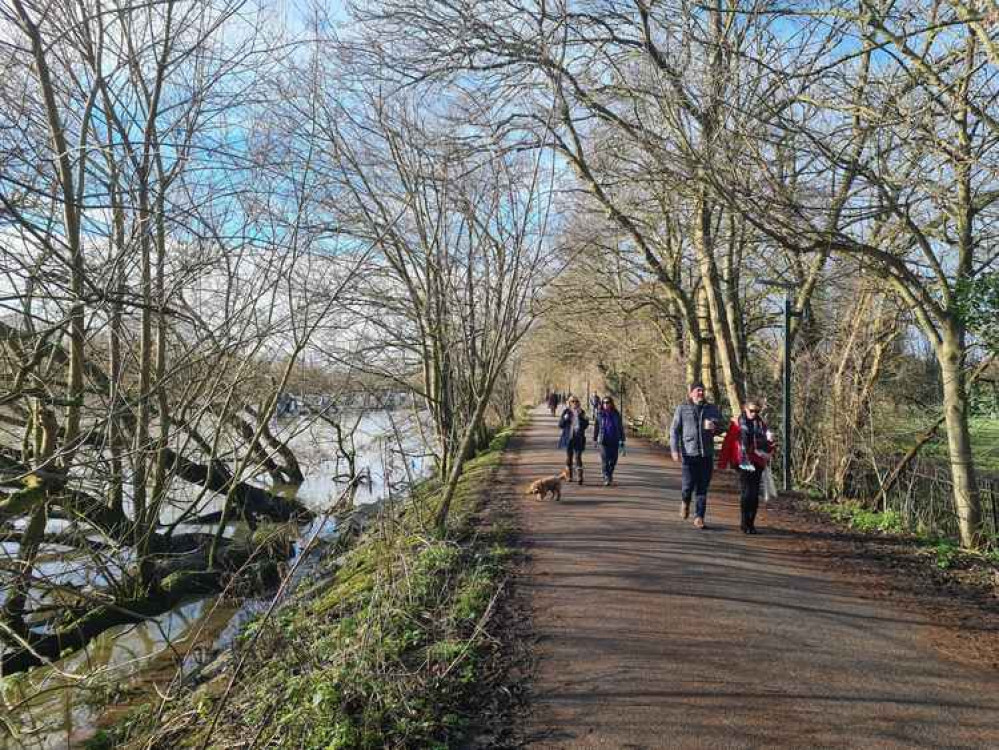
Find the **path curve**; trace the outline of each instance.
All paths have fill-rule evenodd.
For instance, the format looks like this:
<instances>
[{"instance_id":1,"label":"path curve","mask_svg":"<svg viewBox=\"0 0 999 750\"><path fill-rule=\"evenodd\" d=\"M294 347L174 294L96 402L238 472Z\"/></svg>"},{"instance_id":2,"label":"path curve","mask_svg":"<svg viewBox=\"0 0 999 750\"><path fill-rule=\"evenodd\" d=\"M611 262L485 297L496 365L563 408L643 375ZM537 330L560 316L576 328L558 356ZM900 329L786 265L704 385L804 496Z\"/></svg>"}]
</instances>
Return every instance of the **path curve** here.
<instances>
[{"instance_id":1,"label":"path curve","mask_svg":"<svg viewBox=\"0 0 999 750\"><path fill-rule=\"evenodd\" d=\"M612 488L600 486L598 453L591 444L584 455L588 483L564 488L562 503L520 497L521 539L528 559L516 585L520 601L532 614L536 668L523 735L524 746L534 748L999 748L999 673L949 661L931 645L933 624L926 617L865 596L854 583L802 553L792 531L768 530L765 512L758 521L762 534L747 538L738 529L737 502L713 493L708 503L708 529L700 532L678 517L680 473L662 449L631 439ZM556 448L556 419L537 409L511 457L511 479L519 486L558 470L565 458Z\"/></svg>"}]
</instances>

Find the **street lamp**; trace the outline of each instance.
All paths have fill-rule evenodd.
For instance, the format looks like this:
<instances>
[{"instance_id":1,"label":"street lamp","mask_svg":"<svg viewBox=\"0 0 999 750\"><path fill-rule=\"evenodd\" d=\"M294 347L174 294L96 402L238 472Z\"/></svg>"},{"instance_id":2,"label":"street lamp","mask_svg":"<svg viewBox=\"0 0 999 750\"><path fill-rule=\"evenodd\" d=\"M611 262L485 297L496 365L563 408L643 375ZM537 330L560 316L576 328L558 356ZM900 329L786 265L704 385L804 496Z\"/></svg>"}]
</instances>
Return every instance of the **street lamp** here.
<instances>
[{"instance_id":1,"label":"street lamp","mask_svg":"<svg viewBox=\"0 0 999 750\"><path fill-rule=\"evenodd\" d=\"M785 293L784 309L783 396L784 445L783 454L783 487L786 492L792 490L791 463L792 430L791 417L791 318L800 316L802 312L794 311L792 293L800 286L794 283L765 279L760 279L760 283L765 286L783 289Z\"/></svg>"}]
</instances>

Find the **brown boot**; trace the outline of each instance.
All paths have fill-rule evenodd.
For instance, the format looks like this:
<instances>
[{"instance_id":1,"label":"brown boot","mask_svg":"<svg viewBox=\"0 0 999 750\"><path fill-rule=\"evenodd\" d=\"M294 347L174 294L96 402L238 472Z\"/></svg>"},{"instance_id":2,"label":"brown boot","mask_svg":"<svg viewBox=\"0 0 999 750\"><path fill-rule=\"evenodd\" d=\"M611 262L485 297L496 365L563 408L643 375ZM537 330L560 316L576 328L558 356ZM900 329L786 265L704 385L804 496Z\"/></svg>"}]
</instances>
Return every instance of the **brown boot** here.
<instances>
[{"instance_id":1,"label":"brown boot","mask_svg":"<svg viewBox=\"0 0 999 750\"><path fill-rule=\"evenodd\" d=\"M584 467L581 466L577 467L578 471L578 481L579 485L583 485L584 480L583 473L583 468Z\"/></svg>"},{"instance_id":2,"label":"brown boot","mask_svg":"<svg viewBox=\"0 0 999 750\"><path fill-rule=\"evenodd\" d=\"M568 472L568 479L571 483L573 480L573 468L571 464L567 464L566 468Z\"/></svg>"}]
</instances>

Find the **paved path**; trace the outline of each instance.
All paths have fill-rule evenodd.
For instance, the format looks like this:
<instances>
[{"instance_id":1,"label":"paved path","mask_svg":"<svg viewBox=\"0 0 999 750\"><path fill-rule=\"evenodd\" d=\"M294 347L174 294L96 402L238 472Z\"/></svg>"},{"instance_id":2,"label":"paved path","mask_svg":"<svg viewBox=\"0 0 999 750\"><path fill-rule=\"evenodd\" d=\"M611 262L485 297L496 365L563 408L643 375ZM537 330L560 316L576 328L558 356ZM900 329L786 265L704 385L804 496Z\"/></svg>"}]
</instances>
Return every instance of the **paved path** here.
<instances>
[{"instance_id":1,"label":"paved path","mask_svg":"<svg viewBox=\"0 0 999 750\"><path fill-rule=\"evenodd\" d=\"M679 518L679 472L662 450L632 439L612 488L601 487L598 455L591 444L584 455L588 484L565 488L561 504L523 497L521 523L529 561L517 587L533 614L537 671L525 734L530 748L896 748L999 748L999 675L948 661L930 645L932 625L926 618L865 597L855 584L801 553L792 532L767 531L767 516L758 519L761 535L747 538L738 529L737 500L710 498L707 530L699 531ZM511 477L519 484L557 471L565 456L556 450L556 420L539 410L516 446Z\"/></svg>"}]
</instances>

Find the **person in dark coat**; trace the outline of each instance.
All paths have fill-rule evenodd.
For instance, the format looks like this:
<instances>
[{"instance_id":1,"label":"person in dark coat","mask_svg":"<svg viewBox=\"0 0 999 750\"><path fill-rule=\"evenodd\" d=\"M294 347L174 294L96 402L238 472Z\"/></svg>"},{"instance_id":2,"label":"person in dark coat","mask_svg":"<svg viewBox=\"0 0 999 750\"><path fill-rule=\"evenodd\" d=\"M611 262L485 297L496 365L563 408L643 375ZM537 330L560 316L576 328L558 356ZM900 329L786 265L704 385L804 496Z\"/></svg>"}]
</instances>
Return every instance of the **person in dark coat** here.
<instances>
[{"instance_id":1,"label":"person in dark coat","mask_svg":"<svg viewBox=\"0 0 999 750\"><path fill-rule=\"evenodd\" d=\"M758 510L761 479L775 447L772 434L768 429L760 414L759 402L750 400L746 402L738 419L739 437L738 445L741 523L740 528L745 534L756 534L755 518Z\"/></svg>"},{"instance_id":2,"label":"person in dark coat","mask_svg":"<svg viewBox=\"0 0 999 750\"><path fill-rule=\"evenodd\" d=\"M604 486L610 485L613 480L613 475L618 459L620 447L624 445L625 435L621 413L617 410L613 397L605 396L602 401L601 409L595 414L594 435L594 442L601 447L602 467Z\"/></svg>"},{"instance_id":3,"label":"person in dark coat","mask_svg":"<svg viewBox=\"0 0 999 750\"><path fill-rule=\"evenodd\" d=\"M694 526L700 529L705 528L706 501L713 468L714 436L725 431L725 423L718 408L706 401L704 383L696 382L689 385L688 400L677 407L671 427L671 450L673 461L682 462L681 517L685 519L689 516L691 497L696 499Z\"/></svg>"},{"instance_id":4,"label":"person in dark coat","mask_svg":"<svg viewBox=\"0 0 999 750\"><path fill-rule=\"evenodd\" d=\"M559 447L566 449L566 467L569 472L569 481L573 480L575 471L579 484L583 485L583 475L582 454L585 449L586 437L586 430L590 422L580 404L579 398L575 396L569 396L567 403L567 407L560 416L559 425L561 432Z\"/></svg>"}]
</instances>

